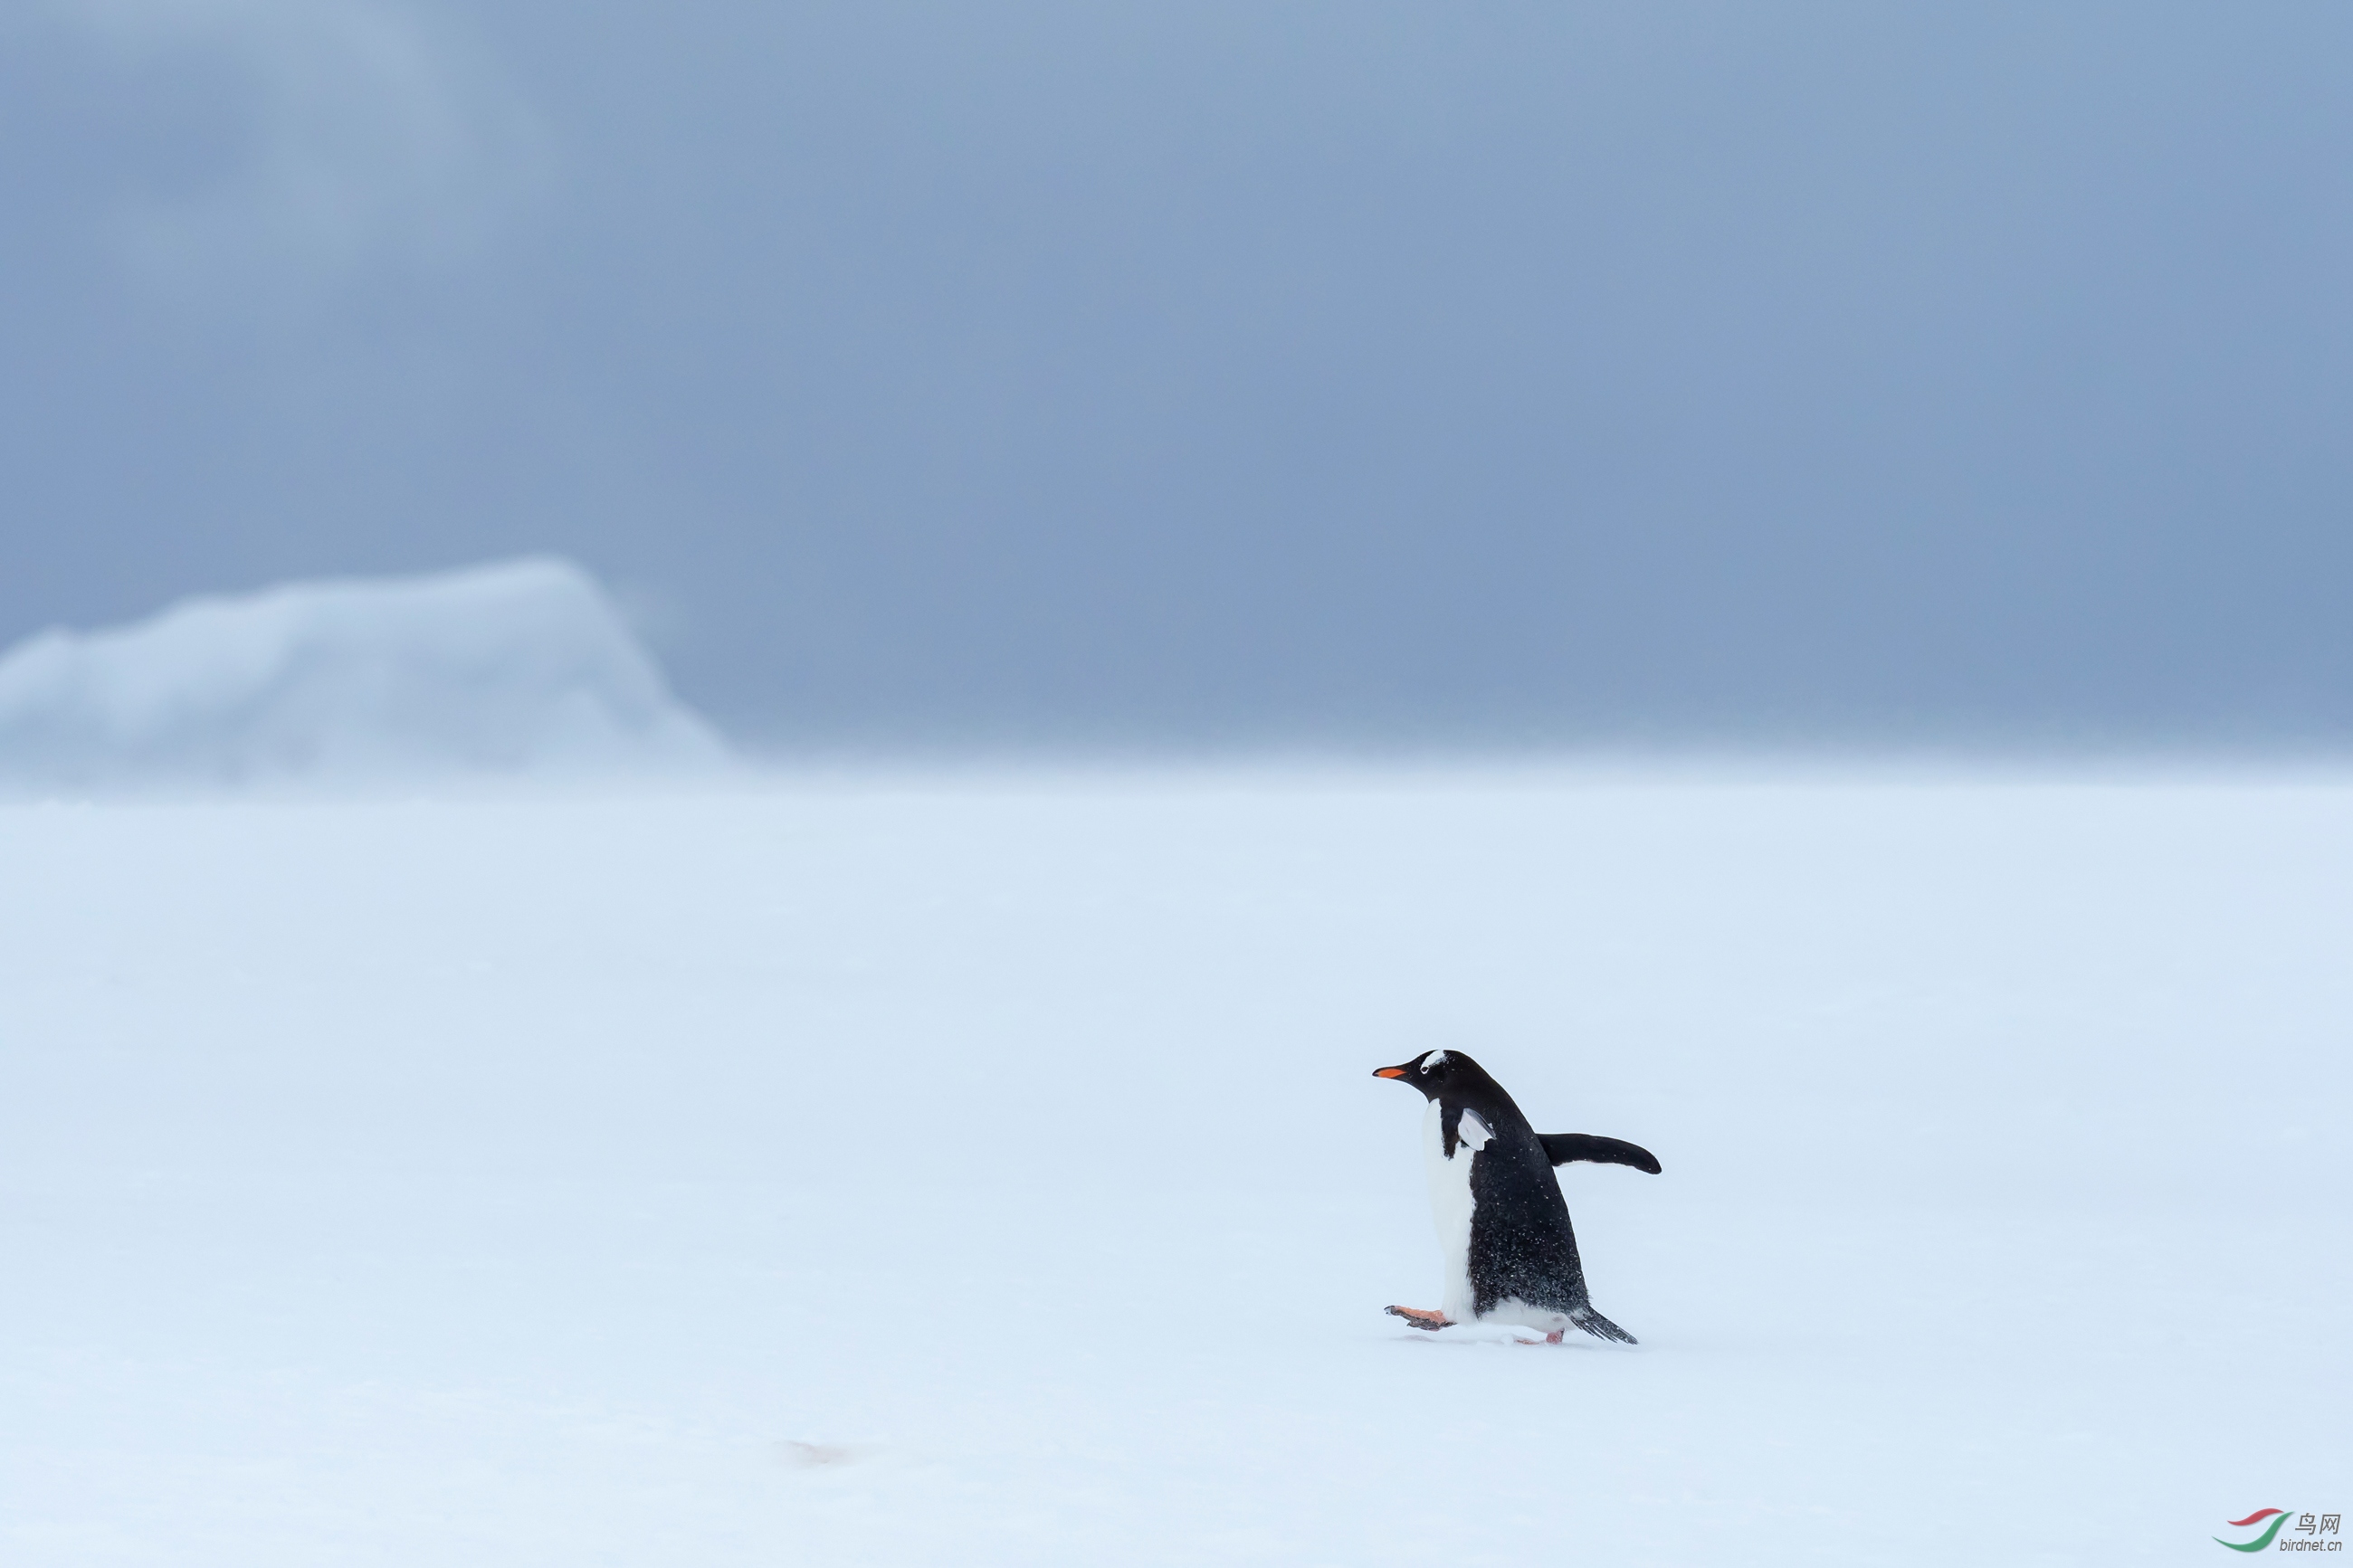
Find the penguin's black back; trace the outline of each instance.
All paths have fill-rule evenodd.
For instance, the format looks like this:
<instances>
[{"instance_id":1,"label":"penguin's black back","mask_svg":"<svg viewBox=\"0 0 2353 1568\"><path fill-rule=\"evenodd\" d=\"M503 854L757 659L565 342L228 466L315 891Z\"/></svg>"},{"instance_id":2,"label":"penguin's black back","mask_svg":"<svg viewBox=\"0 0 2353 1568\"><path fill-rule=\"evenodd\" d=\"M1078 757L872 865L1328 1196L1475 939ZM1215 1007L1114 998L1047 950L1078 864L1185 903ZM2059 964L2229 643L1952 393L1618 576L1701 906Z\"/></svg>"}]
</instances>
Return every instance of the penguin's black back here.
<instances>
[{"instance_id":1,"label":"penguin's black back","mask_svg":"<svg viewBox=\"0 0 2353 1568\"><path fill-rule=\"evenodd\" d=\"M1570 1218L1545 1144L1507 1092L1468 1057L1449 1052L1455 1069L1440 1098L1443 1124L1452 1130L1463 1110L1475 1111L1493 1136L1472 1157L1471 1185L1474 1202L1469 1242L1468 1268L1475 1312L1485 1313L1507 1299L1517 1298L1534 1308L1567 1312L1586 1309L1589 1301Z\"/></svg>"}]
</instances>

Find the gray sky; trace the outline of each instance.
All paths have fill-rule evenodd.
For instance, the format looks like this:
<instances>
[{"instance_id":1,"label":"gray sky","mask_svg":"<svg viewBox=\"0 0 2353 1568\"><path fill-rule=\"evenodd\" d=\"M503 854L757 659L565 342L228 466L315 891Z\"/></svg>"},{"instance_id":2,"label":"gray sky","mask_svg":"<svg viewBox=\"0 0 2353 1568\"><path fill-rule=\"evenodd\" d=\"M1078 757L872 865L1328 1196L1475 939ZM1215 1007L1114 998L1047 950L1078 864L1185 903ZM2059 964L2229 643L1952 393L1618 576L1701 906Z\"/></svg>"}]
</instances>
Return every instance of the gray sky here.
<instances>
[{"instance_id":1,"label":"gray sky","mask_svg":"<svg viewBox=\"0 0 2353 1568\"><path fill-rule=\"evenodd\" d=\"M32 0L0 14L0 637L136 616L175 595L311 574L420 570L535 549L572 553L629 596L688 696L754 739L1212 742L1795 737L2037 742L2353 739L2353 15L2340 6L1184 4L586 4L581 0Z\"/></svg>"}]
</instances>

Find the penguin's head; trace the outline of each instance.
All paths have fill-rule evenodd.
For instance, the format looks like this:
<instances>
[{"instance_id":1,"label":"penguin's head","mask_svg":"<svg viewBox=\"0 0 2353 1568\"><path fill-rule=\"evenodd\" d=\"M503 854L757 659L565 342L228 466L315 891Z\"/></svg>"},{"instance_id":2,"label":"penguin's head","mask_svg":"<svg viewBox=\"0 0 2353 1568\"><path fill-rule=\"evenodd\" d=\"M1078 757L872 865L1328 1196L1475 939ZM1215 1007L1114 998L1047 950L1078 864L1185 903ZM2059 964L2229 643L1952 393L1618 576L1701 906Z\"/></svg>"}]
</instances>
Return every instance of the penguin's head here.
<instances>
[{"instance_id":1,"label":"penguin's head","mask_svg":"<svg viewBox=\"0 0 2353 1568\"><path fill-rule=\"evenodd\" d=\"M1419 1089L1427 1098L1434 1100L1450 1089L1458 1089L1472 1081L1484 1081L1484 1075L1469 1057L1441 1049L1430 1051L1399 1065L1375 1069L1374 1077L1405 1082Z\"/></svg>"}]
</instances>

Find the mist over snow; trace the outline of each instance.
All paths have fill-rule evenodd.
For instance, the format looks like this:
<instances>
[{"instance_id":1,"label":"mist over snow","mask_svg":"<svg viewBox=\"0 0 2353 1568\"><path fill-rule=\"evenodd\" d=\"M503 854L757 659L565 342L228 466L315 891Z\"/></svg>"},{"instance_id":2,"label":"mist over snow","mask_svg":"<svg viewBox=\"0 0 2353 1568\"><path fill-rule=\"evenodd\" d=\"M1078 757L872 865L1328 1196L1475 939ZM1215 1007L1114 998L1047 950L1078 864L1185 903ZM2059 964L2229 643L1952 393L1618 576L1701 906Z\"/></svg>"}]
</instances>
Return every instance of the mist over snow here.
<instances>
[{"instance_id":1,"label":"mist over snow","mask_svg":"<svg viewBox=\"0 0 2353 1568\"><path fill-rule=\"evenodd\" d=\"M90 632L45 630L0 656L0 787L93 789L200 787L289 781L343 783L448 776L700 770L723 763L728 751L710 724L673 698L659 668L594 577L565 560L528 559L430 576L288 584L248 595L188 599L132 626Z\"/></svg>"}]
</instances>

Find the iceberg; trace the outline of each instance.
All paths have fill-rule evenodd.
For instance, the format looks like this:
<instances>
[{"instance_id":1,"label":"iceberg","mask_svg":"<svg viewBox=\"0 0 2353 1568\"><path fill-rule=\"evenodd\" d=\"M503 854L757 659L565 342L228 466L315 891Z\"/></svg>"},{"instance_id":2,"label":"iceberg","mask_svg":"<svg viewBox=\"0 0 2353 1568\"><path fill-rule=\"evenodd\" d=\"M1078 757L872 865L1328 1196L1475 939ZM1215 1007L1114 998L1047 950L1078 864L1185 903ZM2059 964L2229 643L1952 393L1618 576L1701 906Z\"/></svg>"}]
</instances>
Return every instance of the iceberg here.
<instances>
[{"instance_id":1,"label":"iceberg","mask_svg":"<svg viewBox=\"0 0 2353 1568\"><path fill-rule=\"evenodd\" d=\"M0 784L36 790L235 786L275 782L412 780L438 776L700 770L723 764L729 752L712 726L673 697L660 670L593 575L563 559L532 558L422 577L297 582L243 595L190 598L135 624L90 632L47 629L0 655Z\"/></svg>"}]
</instances>

